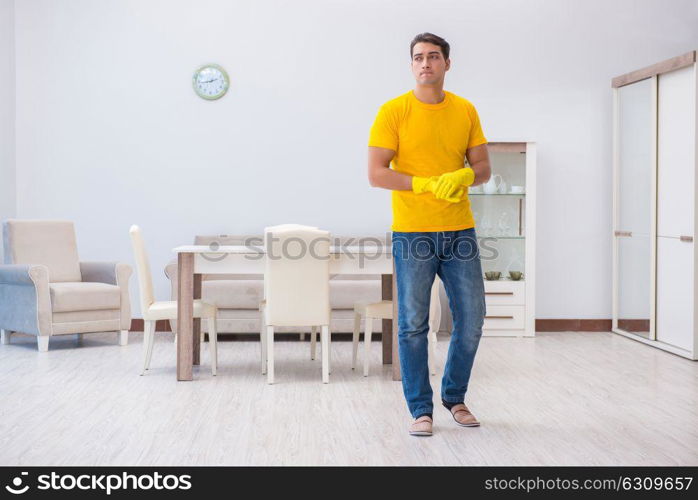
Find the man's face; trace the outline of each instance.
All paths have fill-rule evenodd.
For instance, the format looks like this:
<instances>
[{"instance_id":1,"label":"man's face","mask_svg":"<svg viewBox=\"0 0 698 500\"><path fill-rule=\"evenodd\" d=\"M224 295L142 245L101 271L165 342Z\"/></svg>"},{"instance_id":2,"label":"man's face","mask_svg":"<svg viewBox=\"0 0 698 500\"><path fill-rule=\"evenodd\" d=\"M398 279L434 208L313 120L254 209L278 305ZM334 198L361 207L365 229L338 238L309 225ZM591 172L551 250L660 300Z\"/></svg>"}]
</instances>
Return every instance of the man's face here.
<instances>
[{"instance_id":1,"label":"man's face","mask_svg":"<svg viewBox=\"0 0 698 500\"><path fill-rule=\"evenodd\" d=\"M450 67L450 60L444 60L440 46L429 43L421 42L413 46L411 67L414 76L418 84L427 85L432 85L442 83L446 72Z\"/></svg>"}]
</instances>

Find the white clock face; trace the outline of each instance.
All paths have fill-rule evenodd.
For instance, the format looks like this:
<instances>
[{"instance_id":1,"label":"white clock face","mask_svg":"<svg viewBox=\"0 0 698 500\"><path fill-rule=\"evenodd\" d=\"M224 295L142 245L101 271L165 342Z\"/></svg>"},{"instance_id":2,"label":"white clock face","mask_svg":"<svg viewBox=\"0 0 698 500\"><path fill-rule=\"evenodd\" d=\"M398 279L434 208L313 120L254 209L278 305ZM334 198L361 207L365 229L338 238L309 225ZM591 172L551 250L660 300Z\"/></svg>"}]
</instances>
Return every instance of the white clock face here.
<instances>
[{"instance_id":1,"label":"white clock face","mask_svg":"<svg viewBox=\"0 0 698 500\"><path fill-rule=\"evenodd\" d=\"M205 99L217 99L223 96L227 91L229 84L228 77L224 70L220 67L215 65L207 65L200 68L195 72L193 81L194 89L199 96Z\"/></svg>"}]
</instances>

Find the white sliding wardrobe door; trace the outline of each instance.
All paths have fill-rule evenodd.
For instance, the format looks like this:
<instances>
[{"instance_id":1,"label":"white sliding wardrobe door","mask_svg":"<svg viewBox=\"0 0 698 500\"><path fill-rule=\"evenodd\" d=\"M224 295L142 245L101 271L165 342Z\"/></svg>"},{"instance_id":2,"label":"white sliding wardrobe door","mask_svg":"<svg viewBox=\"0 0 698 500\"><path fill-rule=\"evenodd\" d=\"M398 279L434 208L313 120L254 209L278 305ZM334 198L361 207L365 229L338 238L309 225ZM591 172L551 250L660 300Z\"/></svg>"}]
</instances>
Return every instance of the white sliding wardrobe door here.
<instances>
[{"instance_id":1,"label":"white sliding wardrobe door","mask_svg":"<svg viewBox=\"0 0 698 500\"><path fill-rule=\"evenodd\" d=\"M693 350L694 327L693 322L694 302L694 243L682 241L678 238L659 236L657 240L657 259L656 340L690 351Z\"/></svg>"},{"instance_id":2,"label":"white sliding wardrobe door","mask_svg":"<svg viewBox=\"0 0 698 500\"><path fill-rule=\"evenodd\" d=\"M695 64L658 76L657 154L657 233L656 286L656 340L692 352L694 333L694 242L689 240L694 237L695 185L695 125L695 96L696 92ZM681 241L682 236L690 241Z\"/></svg>"},{"instance_id":3,"label":"white sliding wardrobe door","mask_svg":"<svg viewBox=\"0 0 698 500\"><path fill-rule=\"evenodd\" d=\"M696 92L694 64L671 72L659 75L658 80L658 117L657 158L658 162L657 195L657 235L662 236L693 236L694 229L695 153L695 96Z\"/></svg>"}]
</instances>

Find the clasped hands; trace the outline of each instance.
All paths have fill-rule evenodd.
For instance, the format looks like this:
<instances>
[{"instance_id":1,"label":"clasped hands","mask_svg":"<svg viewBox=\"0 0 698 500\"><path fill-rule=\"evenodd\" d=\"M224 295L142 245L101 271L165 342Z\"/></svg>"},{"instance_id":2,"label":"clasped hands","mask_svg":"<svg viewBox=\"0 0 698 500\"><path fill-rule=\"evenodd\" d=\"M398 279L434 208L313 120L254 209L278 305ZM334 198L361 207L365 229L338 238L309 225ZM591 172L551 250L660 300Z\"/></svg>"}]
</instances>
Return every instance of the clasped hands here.
<instances>
[{"instance_id":1,"label":"clasped hands","mask_svg":"<svg viewBox=\"0 0 698 500\"><path fill-rule=\"evenodd\" d=\"M473 184L475 177L475 173L471 167L465 167L454 171L431 177L412 177L412 189L414 193L419 194L429 192L433 193L435 197L452 203L460 202L464 196L469 185Z\"/></svg>"}]
</instances>

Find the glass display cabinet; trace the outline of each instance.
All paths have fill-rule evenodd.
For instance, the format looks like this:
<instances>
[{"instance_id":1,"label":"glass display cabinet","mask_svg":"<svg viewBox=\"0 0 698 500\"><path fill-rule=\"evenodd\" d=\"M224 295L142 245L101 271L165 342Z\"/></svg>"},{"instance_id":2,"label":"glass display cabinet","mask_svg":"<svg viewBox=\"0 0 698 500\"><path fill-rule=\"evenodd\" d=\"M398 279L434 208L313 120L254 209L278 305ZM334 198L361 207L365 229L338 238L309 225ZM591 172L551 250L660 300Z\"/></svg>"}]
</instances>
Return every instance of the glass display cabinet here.
<instances>
[{"instance_id":1,"label":"glass display cabinet","mask_svg":"<svg viewBox=\"0 0 698 500\"><path fill-rule=\"evenodd\" d=\"M488 183L469 188L469 197L475 221L485 284L486 304L487 311L483 331L484 336L535 336L535 187L536 145L532 142L489 142L488 147L492 171L492 175Z\"/></svg>"}]
</instances>

